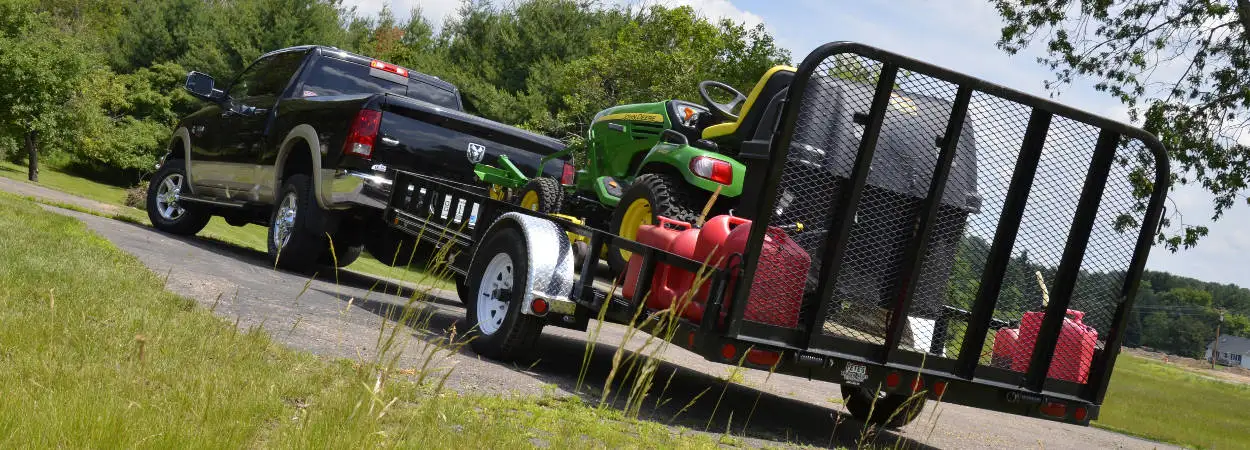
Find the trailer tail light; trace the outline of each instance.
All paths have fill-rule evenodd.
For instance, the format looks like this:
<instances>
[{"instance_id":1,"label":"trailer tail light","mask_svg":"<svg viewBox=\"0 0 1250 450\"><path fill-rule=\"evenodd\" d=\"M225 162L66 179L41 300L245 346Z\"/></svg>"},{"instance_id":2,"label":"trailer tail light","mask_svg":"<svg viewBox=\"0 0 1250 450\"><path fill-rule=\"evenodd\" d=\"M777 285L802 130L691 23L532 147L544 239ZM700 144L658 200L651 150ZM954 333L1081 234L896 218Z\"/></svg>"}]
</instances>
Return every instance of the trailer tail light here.
<instances>
[{"instance_id":1,"label":"trailer tail light","mask_svg":"<svg viewBox=\"0 0 1250 450\"><path fill-rule=\"evenodd\" d=\"M1079 407L1075 409L1073 416L1074 419L1079 422L1083 422L1087 419L1088 415L1088 411L1083 407Z\"/></svg>"},{"instance_id":2,"label":"trailer tail light","mask_svg":"<svg viewBox=\"0 0 1250 450\"><path fill-rule=\"evenodd\" d=\"M944 381L936 381L933 385L933 392L936 397L941 398L944 394L945 390L947 387L947 383Z\"/></svg>"},{"instance_id":3,"label":"trailer tail light","mask_svg":"<svg viewBox=\"0 0 1250 450\"><path fill-rule=\"evenodd\" d=\"M894 388L898 386L900 382L900 377L897 372L893 372L888 374L885 379L885 383L887 388Z\"/></svg>"},{"instance_id":4,"label":"trailer tail light","mask_svg":"<svg viewBox=\"0 0 1250 450\"><path fill-rule=\"evenodd\" d=\"M344 154L370 159L372 154L381 119L381 112L376 110L361 110L355 118L352 124L343 150Z\"/></svg>"},{"instance_id":5,"label":"trailer tail light","mask_svg":"<svg viewBox=\"0 0 1250 450\"><path fill-rule=\"evenodd\" d=\"M545 300L540 298L537 298L532 301L531 305L531 309L534 314L541 316L546 314L549 310L549 306Z\"/></svg>"},{"instance_id":6,"label":"trailer tail light","mask_svg":"<svg viewBox=\"0 0 1250 450\"><path fill-rule=\"evenodd\" d=\"M723 358L727 360L733 360L736 355L736 347L731 343L727 343L722 346L721 353Z\"/></svg>"},{"instance_id":7,"label":"trailer tail light","mask_svg":"<svg viewBox=\"0 0 1250 450\"><path fill-rule=\"evenodd\" d=\"M913 381L911 387L911 392L916 393L922 391L925 387L923 380L918 374Z\"/></svg>"},{"instance_id":8,"label":"trailer tail light","mask_svg":"<svg viewBox=\"0 0 1250 450\"><path fill-rule=\"evenodd\" d=\"M762 366L772 366L779 362L782 354L772 351L751 349L747 351L746 360L751 363Z\"/></svg>"},{"instance_id":9,"label":"trailer tail light","mask_svg":"<svg viewBox=\"0 0 1250 450\"><path fill-rule=\"evenodd\" d=\"M572 185L574 182L575 171L573 165L566 162L563 166L563 169L560 181L562 185Z\"/></svg>"},{"instance_id":10,"label":"trailer tail light","mask_svg":"<svg viewBox=\"0 0 1250 450\"><path fill-rule=\"evenodd\" d=\"M1043 415L1055 418L1062 418L1066 416L1066 405L1059 402L1049 401L1040 406L1040 411Z\"/></svg>"},{"instance_id":11,"label":"trailer tail light","mask_svg":"<svg viewBox=\"0 0 1250 450\"><path fill-rule=\"evenodd\" d=\"M705 156L700 156L692 159L689 165L691 172L698 176L723 185L730 185L733 181L732 167L728 162L721 160Z\"/></svg>"},{"instance_id":12,"label":"trailer tail light","mask_svg":"<svg viewBox=\"0 0 1250 450\"><path fill-rule=\"evenodd\" d=\"M404 77L408 77L408 73L407 69L385 62L377 60L372 60L370 65L373 68L396 74Z\"/></svg>"}]
</instances>

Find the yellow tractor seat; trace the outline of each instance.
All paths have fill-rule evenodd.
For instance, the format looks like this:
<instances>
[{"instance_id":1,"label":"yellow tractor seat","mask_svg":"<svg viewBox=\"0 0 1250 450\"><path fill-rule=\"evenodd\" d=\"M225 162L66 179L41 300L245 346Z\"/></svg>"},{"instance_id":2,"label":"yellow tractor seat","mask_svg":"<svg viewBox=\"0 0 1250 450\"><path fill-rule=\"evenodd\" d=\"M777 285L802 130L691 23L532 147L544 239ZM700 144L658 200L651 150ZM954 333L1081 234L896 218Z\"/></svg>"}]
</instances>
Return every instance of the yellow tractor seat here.
<instances>
[{"instance_id":1,"label":"yellow tractor seat","mask_svg":"<svg viewBox=\"0 0 1250 450\"><path fill-rule=\"evenodd\" d=\"M790 66L779 65L767 70L750 92L739 111L739 117L738 121L719 124L708 127L702 133L703 139L718 141L727 140L741 142L747 140L755 131L767 107L768 102L778 93L789 86L793 80L797 69ZM730 135L735 138L729 140Z\"/></svg>"}]
</instances>

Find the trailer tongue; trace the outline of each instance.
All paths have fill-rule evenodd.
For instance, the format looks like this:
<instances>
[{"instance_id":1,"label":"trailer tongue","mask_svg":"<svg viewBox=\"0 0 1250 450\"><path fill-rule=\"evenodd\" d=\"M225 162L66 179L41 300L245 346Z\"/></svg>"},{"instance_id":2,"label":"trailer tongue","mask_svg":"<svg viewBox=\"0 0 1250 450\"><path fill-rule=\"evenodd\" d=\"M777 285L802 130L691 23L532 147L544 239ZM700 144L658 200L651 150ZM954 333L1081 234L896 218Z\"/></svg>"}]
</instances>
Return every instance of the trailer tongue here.
<instances>
[{"instance_id":1,"label":"trailer tongue","mask_svg":"<svg viewBox=\"0 0 1250 450\"><path fill-rule=\"evenodd\" d=\"M714 217L701 229L665 224L641 230L639 243L548 215L529 211L415 174L398 172L387 216L398 229L457 247L451 268L465 280L462 290L470 322L482 336L472 343L478 352L507 360L528 352L545 324L581 329L602 310L605 320L628 324L675 309L680 313L676 332L662 337L713 360L840 383L849 409L858 419L899 427L915 416L892 411L930 399L1078 424L1097 419L1163 206L1170 167L1162 144L1145 131L880 49L839 41L818 48L802 62L790 87L754 107L764 108L764 123L737 156L747 167L741 203L731 216ZM588 238L592 250L611 244L632 252L624 292L609 292L593 279L599 262L593 254L574 260L568 233Z\"/></svg>"}]
</instances>

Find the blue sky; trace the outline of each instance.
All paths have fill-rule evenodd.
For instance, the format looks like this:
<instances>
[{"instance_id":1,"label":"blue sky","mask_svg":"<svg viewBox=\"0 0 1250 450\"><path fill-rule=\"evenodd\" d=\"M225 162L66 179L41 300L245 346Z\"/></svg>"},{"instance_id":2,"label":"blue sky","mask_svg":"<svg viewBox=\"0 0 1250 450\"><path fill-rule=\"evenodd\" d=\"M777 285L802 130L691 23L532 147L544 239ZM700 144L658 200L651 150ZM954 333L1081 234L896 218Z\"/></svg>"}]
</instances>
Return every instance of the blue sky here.
<instances>
[{"instance_id":1,"label":"blue sky","mask_svg":"<svg viewBox=\"0 0 1250 450\"><path fill-rule=\"evenodd\" d=\"M1009 57L995 46L1002 23L988 0L668 0L660 3L667 5L689 5L709 17L726 17L749 24L763 23L781 46L788 48L796 61L823 43L838 40L863 42L1040 96L1048 96L1043 84L1050 74L1035 61L1038 53L1024 53ZM1173 254L1156 246L1147 267L1206 280L1250 286L1250 273L1245 262L1250 248L1250 208L1241 202L1218 222L1210 223L1212 211L1210 196L1195 188L1183 187L1170 192L1169 214L1179 211L1185 223L1209 225L1210 233L1196 248ZM1088 80L1063 89L1056 99L1062 103L1127 122L1126 110L1115 101L1092 90ZM414 5L421 4L427 17L437 22L455 10L460 0L393 0L390 5L403 17ZM347 0L348 4L358 5L362 13L373 13L381 8L381 1ZM623 4L657 3L652 0L616 0Z\"/></svg>"}]
</instances>

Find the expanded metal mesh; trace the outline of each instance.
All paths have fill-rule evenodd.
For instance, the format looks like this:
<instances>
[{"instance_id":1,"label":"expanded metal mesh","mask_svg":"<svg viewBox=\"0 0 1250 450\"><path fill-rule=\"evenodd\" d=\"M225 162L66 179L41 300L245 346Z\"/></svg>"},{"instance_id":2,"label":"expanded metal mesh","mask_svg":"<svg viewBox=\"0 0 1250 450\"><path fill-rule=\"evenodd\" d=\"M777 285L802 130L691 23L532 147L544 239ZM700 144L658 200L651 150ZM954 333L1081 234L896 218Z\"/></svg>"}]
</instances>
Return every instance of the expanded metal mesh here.
<instances>
[{"instance_id":1,"label":"expanded metal mesh","mask_svg":"<svg viewBox=\"0 0 1250 450\"><path fill-rule=\"evenodd\" d=\"M829 230L835 216L850 205L839 205L849 184L882 64L867 58L840 54L826 59L807 82L766 235L776 241L794 240L791 246L765 244L765 252L802 263L778 265L760 260L749 301L756 304L757 293L788 292L801 283L804 294L798 324L817 323L816 333L870 343L883 343L896 300L903 294L906 257L916 242L916 229L952 112L958 85L902 70L896 78L865 186L856 206L842 261L829 261ZM953 359L959 352L1015 169L1032 107L979 91L974 92L932 228L914 284L899 349ZM994 312L994 323L985 341L982 362L1018 371L1027 369L1029 328L1042 318L1043 305L1062 256L1100 129L1057 115L1051 122ZM1054 358L1073 372L1087 372L1095 348L1105 345L1145 210L1130 180L1130 170L1154 166L1143 143L1131 140L1120 147L1102 199L1071 302L1072 314L1064 329ZM768 313L748 315L747 320L777 325L776 316L792 314L791 302L763 301ZM837 264L831 298L816 298L824 264ZM1016 346L995 353L995 335L1015 329ZM811 317L826 302L827 317Z\"/></svg>"}]
</instances>

